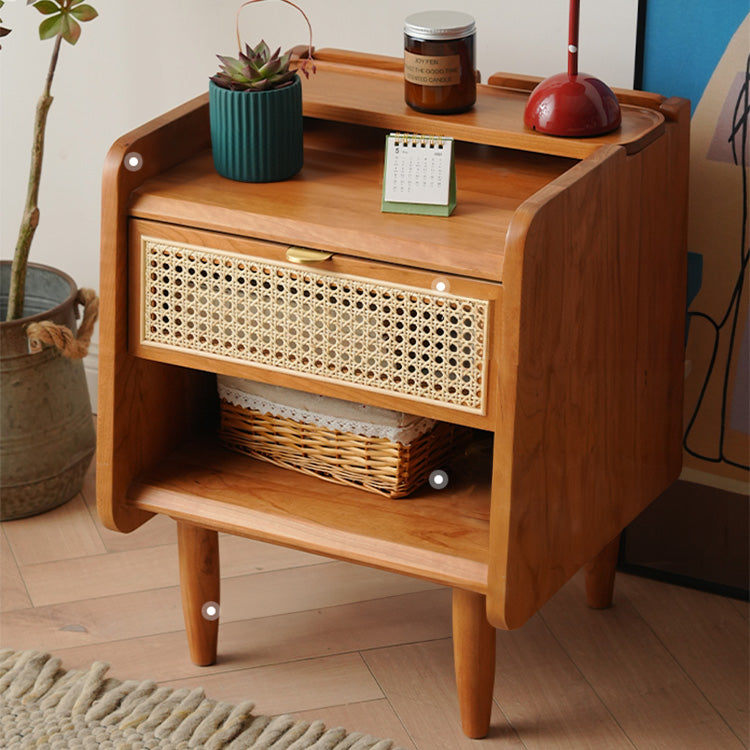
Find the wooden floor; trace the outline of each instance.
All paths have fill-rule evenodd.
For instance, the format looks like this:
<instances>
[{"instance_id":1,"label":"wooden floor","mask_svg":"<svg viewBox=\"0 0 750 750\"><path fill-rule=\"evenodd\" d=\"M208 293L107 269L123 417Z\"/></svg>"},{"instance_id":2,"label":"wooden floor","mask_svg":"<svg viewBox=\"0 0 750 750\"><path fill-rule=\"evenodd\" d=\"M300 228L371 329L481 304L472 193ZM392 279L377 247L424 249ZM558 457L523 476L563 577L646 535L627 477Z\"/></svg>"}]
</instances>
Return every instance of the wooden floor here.
<instances>
[{"instance_id":1,"label":"wooden floor","mask_svg":"<svg viewBox=\"0 0 750 750\"><path fill-rule=\"evenodd\" d=\"M575 578L520 631L498 633L497 673L491 734L483 741L470 741L460 733L453 681L449 590L406 578L227 536L221 538L223 573L219 664L206 669L190 664L182 626L174 522L159 517L129 536L105 531L96 519L92 472L80 497L43 516L2 524L0 646L43 649L61 656L69 669L102 660L112 663L111 675L120 679L151 678L172 686L204 686L210 697L236 702L252 697L259 713L290 713L394 739L408 750L560 749L718 750L748 747L748 608L745 603L618 573L614 608L599 613L585 608L580 576Z\"/></svg>"}]
</instances>

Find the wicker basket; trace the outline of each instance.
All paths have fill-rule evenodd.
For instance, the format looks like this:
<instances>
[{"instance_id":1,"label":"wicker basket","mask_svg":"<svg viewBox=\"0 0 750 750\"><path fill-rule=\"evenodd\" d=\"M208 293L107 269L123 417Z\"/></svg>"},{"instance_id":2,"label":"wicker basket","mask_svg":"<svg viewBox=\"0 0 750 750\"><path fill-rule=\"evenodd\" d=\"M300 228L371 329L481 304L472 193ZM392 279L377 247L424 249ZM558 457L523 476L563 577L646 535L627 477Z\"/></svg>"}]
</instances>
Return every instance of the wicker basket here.
<instances>
[{"instance_id":1,"label":"wicker basket","mask_svg":"<svg viewBox=\"0 0 750 750\"><path fill-rule=\"evenodd\" d=\"M285 417L274 416L230 403L221 399L220 441L228 448L271 463L340 484L352 486L392 498L405 497L427 481L431 472L454 451L467 440L471 430L453 424L437 422L432 430L416 438L408 445L382 438L373 438L304 423Z\"/></svg>"}]
</instances>

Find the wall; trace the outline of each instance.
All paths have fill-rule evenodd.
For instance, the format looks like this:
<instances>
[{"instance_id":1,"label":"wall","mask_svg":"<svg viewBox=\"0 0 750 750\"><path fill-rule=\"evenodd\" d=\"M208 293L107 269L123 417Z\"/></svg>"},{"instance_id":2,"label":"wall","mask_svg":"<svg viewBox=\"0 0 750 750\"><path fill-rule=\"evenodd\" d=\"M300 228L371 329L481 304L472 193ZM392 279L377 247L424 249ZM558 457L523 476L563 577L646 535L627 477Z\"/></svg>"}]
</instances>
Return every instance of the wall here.
<instances>
[{"instance_id":1,"label":"wall","mask_svg":"<svg viewBox=\"0 0 750 750\"><path fill-rule=\"evenodd\" d=\"M72 275L80 286L98 288L100 175L102 162L111 142L129 130L207 89L207 77L215 71L215 53L235 54L234 19L238 0L90 0L101 16L83 27L82 37L74 48L64 43L52 92L55 100L49 116L47 146L40 199L41 221L32 250L32 260L60 267ZM11 258L24 200L35 103L41 93L53 42L38 40L37 31L41 16L21 0L8 0L0 12L4 25L14 30L2 40L0 55L1 118L0 177L0 256ZM478 66L485 77L499 70L546 76L566 69L568 4L563 0L532 0L504 4L493 0L464 0L460 3L442 2L432 7L461 9L476 17ZM300 0L314 27L314 44L401 56L404 16L431 7L425 0L380 0L374 4L351 0ZM580 68L604 80L612 86L631 87L633 78L637 0L583 0L581 13ZM241 29L248 42L264 36L270 44L286 47L306 41L306 27L293 9L277 3L260 3L243 10ZM93 384L96 371L96 340L86 364Z\"/></svg>"}]
</instances>

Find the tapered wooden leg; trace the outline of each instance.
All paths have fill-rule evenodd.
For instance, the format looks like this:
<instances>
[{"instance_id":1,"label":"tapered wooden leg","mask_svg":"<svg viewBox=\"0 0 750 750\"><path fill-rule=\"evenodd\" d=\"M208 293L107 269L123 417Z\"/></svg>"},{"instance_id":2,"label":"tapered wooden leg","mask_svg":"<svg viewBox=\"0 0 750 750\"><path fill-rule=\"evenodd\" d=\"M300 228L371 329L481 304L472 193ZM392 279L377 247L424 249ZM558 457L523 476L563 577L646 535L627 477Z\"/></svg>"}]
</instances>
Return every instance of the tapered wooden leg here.
<instances>
[{"instance_id":1,"label":"tapered wooden leg","mask_svg":"<svg viewBox=\"0 0 750 750\"><path fill-rule=\"evenodd\" d=\"M453 631L454 659L458 697L463 732L470 738L478 739L486 736L489 729L492 708L495 666L495 629L486 621L486 596L458 589L453 589Z\"/></svg>"},{"instance_id":2,"label":"tapered wooden leg","mask_svg":"<svg viewBox=\"0 0 750 750\"><path fill-rule=\"evenodd\" d=\"M218 633L218 606L220 599L220 572L218 538L217 532L182 522L177 522L181 593L183 610L190 656L194 664L202 666L212 665L216 661Z\"/></svg>"},{"instance_id":3,"label":"tapered wooden leg","mask_svg":"<svg viewBox=\"0 0 750 750\"><path fill-rule=\"evenodd\" d=\"M590 607L598 609L608 608L612 605L615 576L615 570L618 556L620 541L620 534L602 549L598 555L585 565L585 579L587 602Z\"/></svg>"}]
</instances>

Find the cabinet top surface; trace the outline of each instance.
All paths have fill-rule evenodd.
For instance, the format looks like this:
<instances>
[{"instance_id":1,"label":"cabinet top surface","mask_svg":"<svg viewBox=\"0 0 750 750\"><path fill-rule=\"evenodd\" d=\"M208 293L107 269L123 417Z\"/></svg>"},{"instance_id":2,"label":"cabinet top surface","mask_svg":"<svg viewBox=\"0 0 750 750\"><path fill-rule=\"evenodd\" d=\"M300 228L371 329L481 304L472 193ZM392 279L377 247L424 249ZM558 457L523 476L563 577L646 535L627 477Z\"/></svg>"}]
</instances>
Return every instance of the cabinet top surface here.
<instances>
[{"instance_id":1,"label":"cabinet top surface","mask_svg":"<svg viewBox=\"0 0 750 750\"><path fill-rule=\"evenodd\" d=\"M142 184L131 196L130 216L282 243L317 248L347 255L484 280L502 281L506 234L519 205L585 158L607 144L620 144L633 151L659 136L664 116L645 107L623 107L623 127L608 136L586 139L553 138L530 131L523 126L523 107L528 94L495 85L479 85L478 102L471 112L450 116L423 115L412 110L403 102L403 81L401 72L321 61L316 74L304 81L305 153L303 170L285 182L256 184L234 182L217 175L209 151L201 152ZM450 218L381 213L385 134L391 130L456 137L457 206Z\"/></svg>"},{"instance_id":2,"label":"cabinet top surface","mask_svg":"<svg viewBox=\"0 0 750 750\"><path fill-rule=\"evenodd\" d=\"M449 218L380 212L385 138L384 131L361 126L348 126L317 120L306 120L304 165L298 176L283 182L258 184L234 182L216 174L209 150L146 182L132 197L130 214L135 217L329 251L352 256L481 279L501 281L506 232L518 205L571 167L575 161L459 143L456 150L457 207Z\"/></svg>"}]
</instances>

